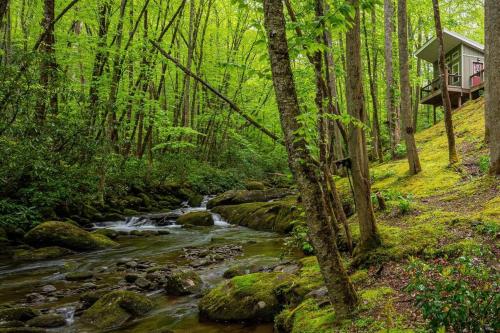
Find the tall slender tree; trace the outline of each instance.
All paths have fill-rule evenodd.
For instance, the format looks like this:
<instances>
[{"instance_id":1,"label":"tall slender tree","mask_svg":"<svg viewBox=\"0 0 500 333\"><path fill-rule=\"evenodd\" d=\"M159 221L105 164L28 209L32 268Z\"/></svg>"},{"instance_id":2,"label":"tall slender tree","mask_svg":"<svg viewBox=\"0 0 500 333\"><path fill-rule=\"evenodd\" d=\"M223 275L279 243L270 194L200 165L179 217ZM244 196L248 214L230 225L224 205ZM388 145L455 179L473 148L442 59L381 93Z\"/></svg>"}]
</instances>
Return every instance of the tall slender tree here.
<instances>
[{"instance_id":1,"label":"tall slender tree","mask_svg":"<svg viewBox=\"0 0 500 333\"><path fill-rule=\"evenodd\" d=\"M418 153L414 136L415 132L414 124L412 115L411 100L411 92L409 70L408 30L407 7L407 0L398 0L398 29L399 51L399 57L401 104L401 110L402 122L409 166L409 170L412 175L419 173L421 169Z\"/></svg>"},{"instance_id":2,"label":"tall slender tree","mask_svg":"<svg viewBox=\"0 0 500 333\"><path fill-rule=\"evenodd\" d=\"M399 142L399 120L398 113L395 102L395 89L393 61L393 23L394 7L393 0L384 0L384 32L385 30L384 41L385 73L386 85L386 101L387 121L389 129L391 154L395 157L396 146Z\"/></svg>"},{"instance_id":3,"label":"tall slender tree","mask_svg":"<svg viewBox=\"0 0 500 333\"><path fill-rule=\"evenodd\" d=\"M343 266L336 242L336 236L331 224L325 204L324 194L320 185L321 178L313 160L310 156L305 138L298 135L300 127L297 119L300 115L298 99L291 67L283 8L282 0L264 0L264 8L265 26L268 38L268 47L276 98L280 115L281 125L284 135L289 164L299 188L306 213L310 236L316 251L321 271L328 289L330 299L339 318L344 318L350 315L358 302L356 293Z\"/></svg>"},{"instance_id":4,"label":"tall slender tree","mask_svg":"<svg viewBox=\"0 0 500 333\"><path fill-rule=\"evenodd\" d=\"M355 251L355 254L361 255L374 248L379 246L381 242L377 229L375 217L371 199L371 189L368 165L368 157L366 145L366 139L362 128L357 124L351 122L349 126L348 145L351 164L353 182L354 196L359 222L361 239ZM352 20L350 29L346 32L346 59L348 59L346 70L346 87L347 109L350 116L358 122L363 123L367 120L364 98L362 75L360 24L360 7L359 0L349 0L349 2L356 12Z\"/></svg>"},{"instance_id":5,"label":"tall slender tree","mask_svg":"<svg viewBox=\"0 0 500 333\"><path fill-rule=\"evenodd\" d=\"M40 46L40 50L42 57L40 65L40 83L44 90L40 95L37 106L36 118L39 123L44 123L46 116L48 110L55 112L57 111L57 95L55 91L55 79L57 66L55 58L55 37L54 33L55 5L54 0L44 0L44 17L42 23L43 34Z\"/></svg>"},{"instance_id":6,"label":"tall slender tree","mask_svg":"<svg viewBox=\"0 0 500 333\"><path fill-rule=\"evenodd\" d=\"M456 149L455 138L452 117L452 107L448 87L448 71L445 58L445 53L443 33L441 22L440 9L438 0L433 0L433 5L434 17L436 34L439 46L439 58L438 62L440 73L443 104L445 116L444 119L447 136L449 157L449 163L454 164L458 162L458 155Z\"/></svg>"},{"instance_id":7,"label":"tall slender tree","mask_svg":"<svg viewBox=\"0 0 500 333\"><path fill-rule=\"evenodd\" d=\"M485 28L486 50L485 66L486 80L485 84L486 100L486 122L488 127L490 154L490 173L493 175L500 175L500 75L499 71L500 67L500 2L496 0L485 0Z\"/></svg>"}]
</instances>

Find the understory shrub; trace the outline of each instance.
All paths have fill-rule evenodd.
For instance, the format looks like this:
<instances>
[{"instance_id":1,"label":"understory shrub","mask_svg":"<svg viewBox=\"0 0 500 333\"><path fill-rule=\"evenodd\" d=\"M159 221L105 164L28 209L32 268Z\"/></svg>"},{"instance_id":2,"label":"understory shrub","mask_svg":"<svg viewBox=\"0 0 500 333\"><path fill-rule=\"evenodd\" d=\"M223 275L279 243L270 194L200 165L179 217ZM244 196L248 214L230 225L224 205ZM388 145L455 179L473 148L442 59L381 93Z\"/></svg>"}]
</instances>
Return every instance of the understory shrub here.
<instances>
[{"instance_id":1,"label":"understory shrub","mask_svg":"<svg viewBox=\"0 0 500 333\"><path fill-rule=\"evenodd\" d=\"M499 274L474 258L462 256L449 263L444 259L436 259L431 264L418 260L412 260L408 268L411 278L406 290L414 296L416 306L421 310L423 317L427 320L429 328L433 332L449 330L456 332L497 332L500 328L500 311Z\"/></svg>"}]
</instances>

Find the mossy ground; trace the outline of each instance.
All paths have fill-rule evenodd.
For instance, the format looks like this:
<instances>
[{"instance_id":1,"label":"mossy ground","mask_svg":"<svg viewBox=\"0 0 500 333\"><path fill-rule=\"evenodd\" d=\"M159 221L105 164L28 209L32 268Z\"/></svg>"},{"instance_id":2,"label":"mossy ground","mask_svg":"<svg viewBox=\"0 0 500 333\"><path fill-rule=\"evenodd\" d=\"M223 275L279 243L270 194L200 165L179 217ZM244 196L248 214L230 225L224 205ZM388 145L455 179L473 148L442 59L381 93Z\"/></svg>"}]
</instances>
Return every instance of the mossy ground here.
<instances>
[{"instance_id":1,"label":"mossy ground","mask_svg":"<svg viewBox=\"0 0 500 333\"><path fill-rule=\"evenodd\" d=\"M361 301L359 309L353 320L334 328L334 310L329 306L310 298L295 306L285 309L276 319L276 324L283 330L290 332L312 333L331 332L421 332L425 324L404 289L409 279L405 268L410 257L419 257L427 261L437 257L456 257L462 255L471 255L485 262L494 262L498 249L497 235L500 228L500 195L499 180L484 174L480 169L480 159L488 153L483 141L484 135L484 99L479 99L468 103L452 114L460 157L460 164L449 167L447 143L443 122L417 134L416 139L423 171L418 175L410 176L406 159L390 161L372 166L371 172L373 192L382 192L386 198L388 208L384 211L376 210L379 231L383 242L382 246L354 263L349 258L345 258ZM308 291L321 287L323 283L315 257L303 259L296 288ZM354 240L360 238L356 214L349 219ZM338 179L340 191L346 195L350 192L347 179Z\"/></svg>"}]
</instances>

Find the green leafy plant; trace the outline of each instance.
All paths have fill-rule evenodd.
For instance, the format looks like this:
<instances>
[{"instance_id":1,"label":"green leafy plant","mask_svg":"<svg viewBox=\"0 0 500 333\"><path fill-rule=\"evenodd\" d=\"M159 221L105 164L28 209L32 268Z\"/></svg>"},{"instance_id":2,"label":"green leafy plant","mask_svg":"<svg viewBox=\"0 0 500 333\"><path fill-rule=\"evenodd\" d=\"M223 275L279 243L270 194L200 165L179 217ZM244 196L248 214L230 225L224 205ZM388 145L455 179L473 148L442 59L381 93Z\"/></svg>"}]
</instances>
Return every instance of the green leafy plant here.
<instances>
[{"instance_id":1,"label":"green leafy plant","mask_svg":"<svg viewBox=\"0 0 500 333\"><path fill-rule=\"evenodd\" d=\"M428 322L429 329L434 332L452 329L455 332L497 332L500 328L499 314L500 306L500 298L498 282L499 274L470 257L460 257L451 263L441 258L429 263L413 259L408 268L411 279L405 290L414 296L416 306L422 311L422 315Z\"/></svg>"},{"instance_id":2,"label":"green leafy plant","mask_svg":"<svg viewBox=\"0 0 500 333\"><path fill-rule=\"evenodd\" d=\"M479 157L479 167L480 171L484 174L488 173L490 163L490 159L489 155L484 155Z\"/></svg>"},{"instance_id":3,"label":"green leafy plant","mask_svg":"<svg viewBox=\"0 0 500 333\"><path fill-rule=\"evenodd\" d=\"M284 246L285 250L284 252L289 253L293 253L297 249L301 250L304 254L308 255L312 255L314 253L314 249L310 241L307 233L308 229L301 221L293 221L295 225L290 235L290 237L285 240Z\"/></svg>"}]
</instances>

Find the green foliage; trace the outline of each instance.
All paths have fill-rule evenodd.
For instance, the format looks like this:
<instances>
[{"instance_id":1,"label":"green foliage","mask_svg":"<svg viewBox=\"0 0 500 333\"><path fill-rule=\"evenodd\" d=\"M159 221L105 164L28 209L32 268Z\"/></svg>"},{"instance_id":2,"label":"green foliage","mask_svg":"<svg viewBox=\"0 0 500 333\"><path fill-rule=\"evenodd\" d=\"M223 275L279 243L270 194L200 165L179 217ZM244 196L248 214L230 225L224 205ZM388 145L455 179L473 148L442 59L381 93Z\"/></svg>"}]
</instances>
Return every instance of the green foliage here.
<instances>
[{"instance_id":1,"label":"green foliage","mask_svg":"<svg viewBox=\"0 0 500 333\"><path fill-rule=\"evenodd\" d=\"M308 228L304 225L302 221L293 221L295 225L289 237L284 241L285 252L289 253L293 253L296 249L300 249L305 255L311 255L314 253L314 249L309 239L308 234Z\"/></svg>"},{"instance_id":2,"label":"green foliage","mask_svg":"<svg viewBox=\"0 0 500 333\"><path fill-rule=\"evenodd\" d=\"M408 268L412 278L406 289L415 295L415 303L420 309L429 326L432 331L439 331L443 329L452 329L456 332L491 332L500 330L499 312L500 306L500 298L498 282L498 274L475 259L468 257L461 257L450 263L441 258L430 264L425 263L419 260L413 260Z\"/></svg>"},{"instance_id":3,"label":"green foliage","mask_svg":"<svg viewBox=\"0 0 500 333\"><path fill-rule=\"evenodd\" d=\"M480 171L484 174L487 174L489 170L490 162L490 156L488 155L483 155L479 157L479 167Z\"/></svg>"}]
</instances>

